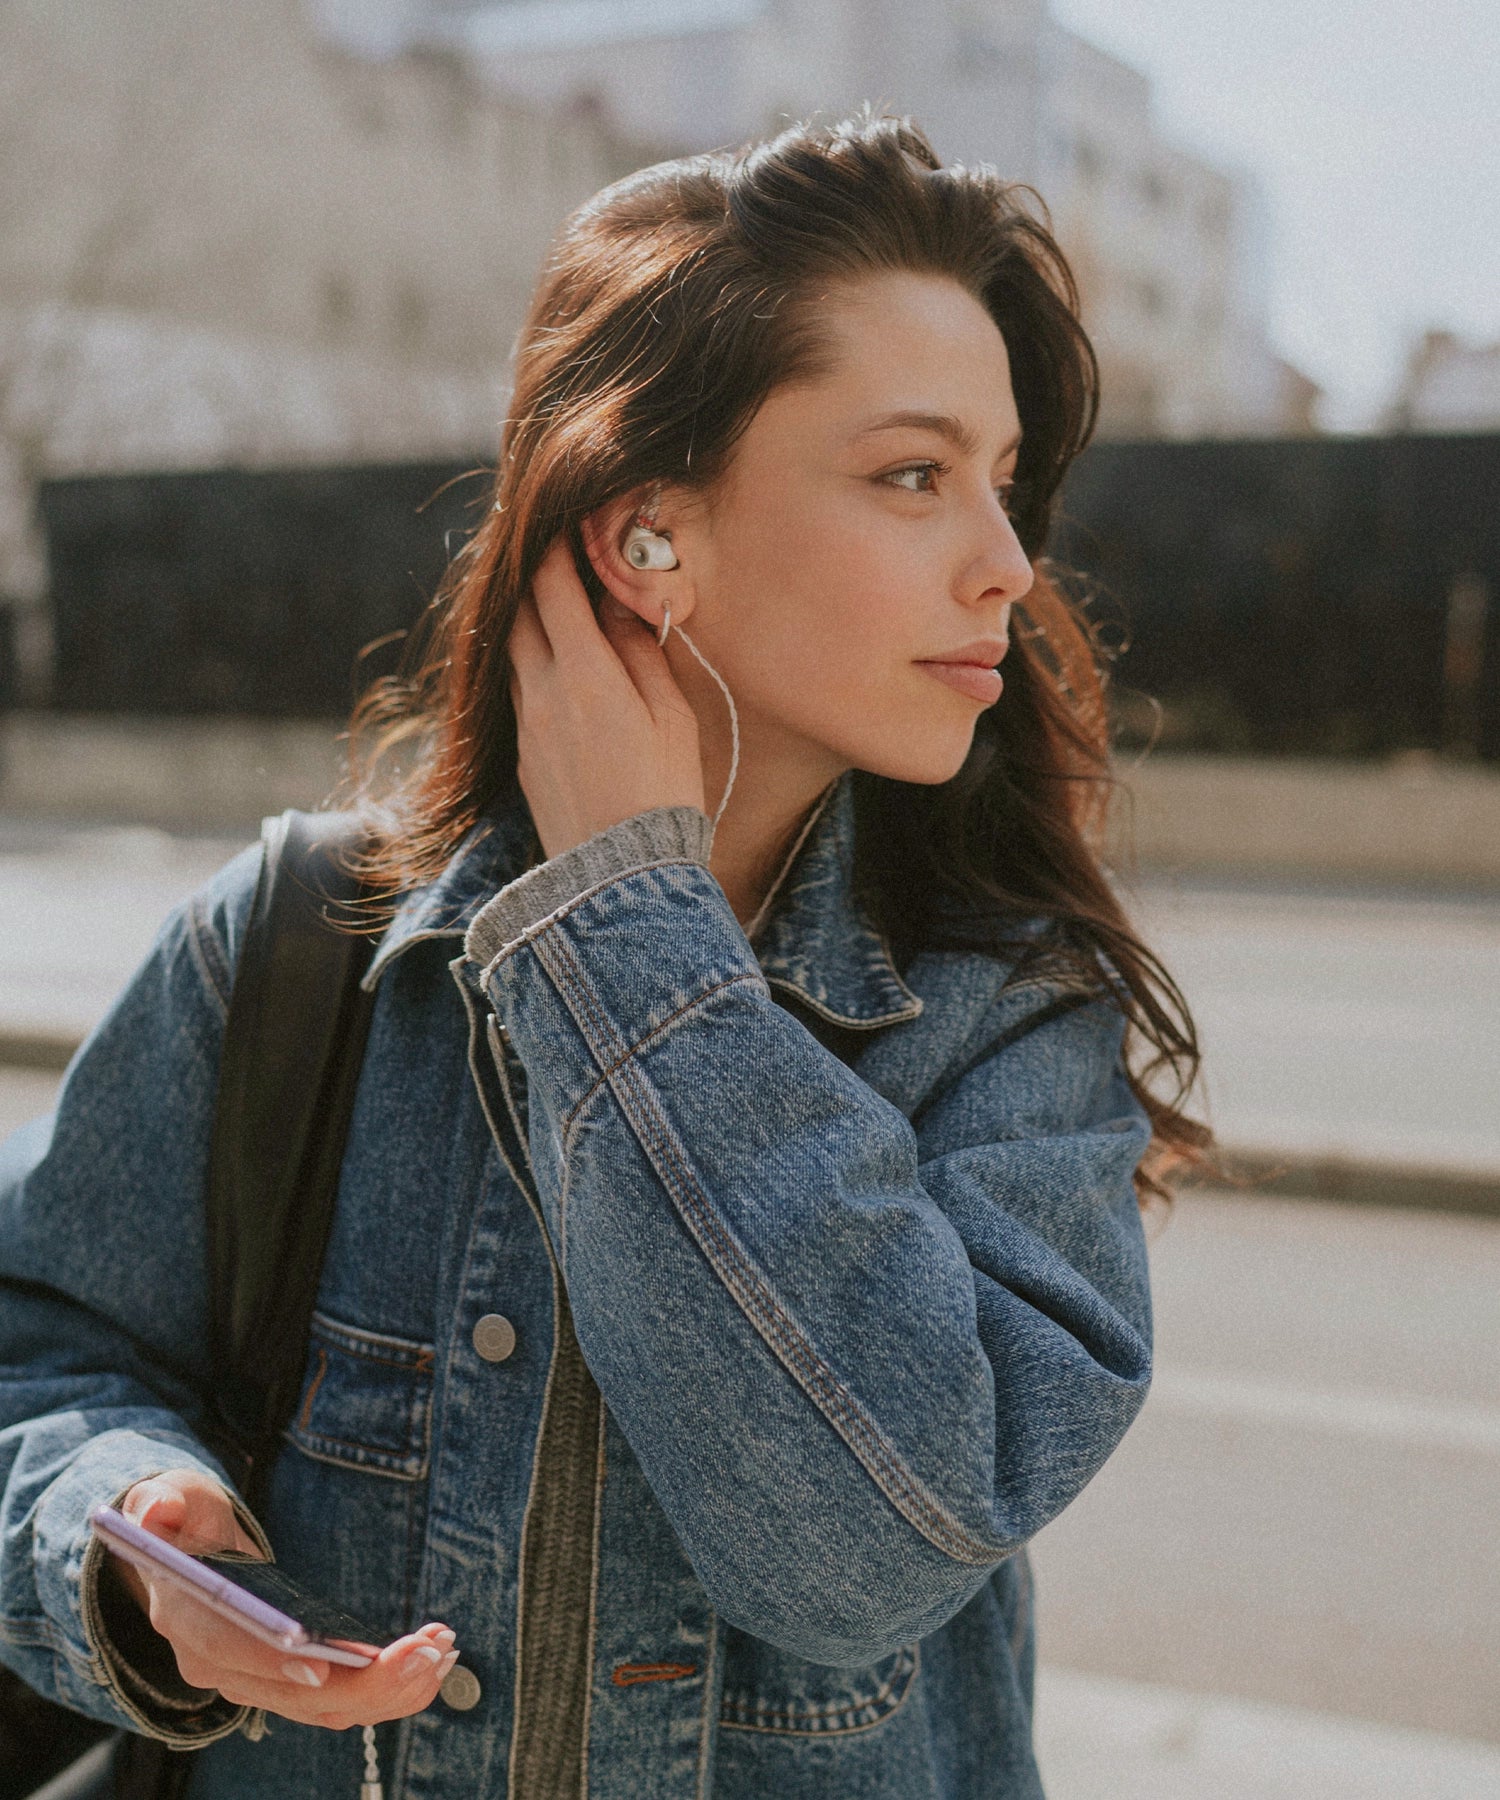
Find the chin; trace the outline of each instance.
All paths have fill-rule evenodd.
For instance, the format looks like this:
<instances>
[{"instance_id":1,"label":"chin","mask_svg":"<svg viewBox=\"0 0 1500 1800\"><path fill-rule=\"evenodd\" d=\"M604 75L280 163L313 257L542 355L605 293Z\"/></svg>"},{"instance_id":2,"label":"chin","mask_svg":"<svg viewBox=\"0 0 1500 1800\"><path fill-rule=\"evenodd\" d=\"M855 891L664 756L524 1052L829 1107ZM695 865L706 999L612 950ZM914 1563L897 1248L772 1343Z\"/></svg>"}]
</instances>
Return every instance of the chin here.
<instances>
[{"instance_id":1,"label":"chin","mask_svg":"<svg viewBox=\"0 0 1500 1800\"><path fill-rule=\"evenodd\" d=\"M973 745L973 726L965 733L912 730L893 741L888 736L879 747L869 746L867 755L858 758L858 766L873 774L914 785L940 785L954 778L964 765Z\"/></svg>"}]
</instances>

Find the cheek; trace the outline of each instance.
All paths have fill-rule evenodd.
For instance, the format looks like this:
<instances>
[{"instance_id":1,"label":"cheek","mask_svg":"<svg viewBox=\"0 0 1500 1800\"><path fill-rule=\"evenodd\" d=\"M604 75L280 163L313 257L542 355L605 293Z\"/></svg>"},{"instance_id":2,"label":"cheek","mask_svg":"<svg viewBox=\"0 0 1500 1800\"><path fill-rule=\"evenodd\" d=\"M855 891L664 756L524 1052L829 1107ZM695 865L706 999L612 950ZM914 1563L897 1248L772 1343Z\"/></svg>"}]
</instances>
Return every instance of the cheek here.
<instances>
[{"instance_id":1,"label":"cheek","mask_svg":"<svg viewBox=\"0 0 1500 1800\"><path fill-rule=\"evenodd\" d=\"M816 673L826 682L838 667L867 681L877 667L900 672L920 648L921 599L933 576L930 566L924 569L908 534L890 531L876 511L831 505L815 515L808 508L787 509L773 530L760 532L738 567L745 607L763 627L759 639L781 677L802 681ZM806 665L810 655L820 659L816 671Z\"/></svg>"},{"instance_id":2,"label":"cheek","mask_svg":"<svg viewBox=\"0 0 1500 1800\"><path fill-rule=\"evenodd\" d=\"M754 698L761 710L817 737L874 723L871 713L889 715L893 704L904 711L911 697L902 692L911 652L904 639L902 597L870 580L856 559L828 555L782 571L783 580L761 612L754 653Z\"/></svg>"},{"instance_id":3,"label":"cheek","mask_svg":"<svg viewBox=\"0 0 1500 1800\"><path fill-rule=\"evenodd\" d=\"M967 755L976 709L912 666L915 658L952 634L931 620L943 617L943 598L935 592L931 551L915 542L916 534L882 518L877 509L827 509L818 517L805 506L786 509L771 530L762 522L741 535L724 562L734 573L724 590L725 608L737 621L733 687L760 717L827 745L850 762L903 780L948 780Z\"/></svg>"}]
</instances>

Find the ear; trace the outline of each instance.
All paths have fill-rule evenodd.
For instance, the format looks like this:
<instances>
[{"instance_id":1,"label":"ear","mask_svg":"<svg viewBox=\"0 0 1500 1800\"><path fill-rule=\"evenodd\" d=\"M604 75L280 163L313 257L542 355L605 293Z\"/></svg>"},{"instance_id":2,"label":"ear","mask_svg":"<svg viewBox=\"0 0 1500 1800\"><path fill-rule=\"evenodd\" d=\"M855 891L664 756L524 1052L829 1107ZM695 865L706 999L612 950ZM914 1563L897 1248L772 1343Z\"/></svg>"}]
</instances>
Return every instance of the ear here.
<instances>
[{"instance_id":1,"label":"ear","mask_svg":"<svg viewBox=\"0 0 1500 1800\"><path fill-rule=\"evenodd\" d=\"M610 595L656 630L662 622L665 606L670 604L674 623L681 623L693 612L692 584L683 580L683 570L638 570L624 557L624 543L649 490L643 489L618 499L586 516L580 527L583 544L593 570ZM669 499L665 497L656 514L657 529L671 533L672 519Z\"/></svg>"}]
</instances>

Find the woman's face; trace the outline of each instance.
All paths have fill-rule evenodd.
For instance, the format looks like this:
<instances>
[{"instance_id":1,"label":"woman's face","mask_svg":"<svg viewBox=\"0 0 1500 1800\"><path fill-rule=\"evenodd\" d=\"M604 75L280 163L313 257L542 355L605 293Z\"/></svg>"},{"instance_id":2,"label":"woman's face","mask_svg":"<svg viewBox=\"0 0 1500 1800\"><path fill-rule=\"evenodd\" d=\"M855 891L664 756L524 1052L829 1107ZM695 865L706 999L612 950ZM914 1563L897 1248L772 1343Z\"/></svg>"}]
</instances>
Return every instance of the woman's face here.
<instances>
[{"instance_id":1,"label":"woman's face","mask_svg":"<svg viewBox=\"0 0 1500 1800\"><path fill-rule=\"evenodd\" d=\"M774 391L754 416L710 505L680 510L671 535L693 595L691 636L735 694L747 751L768 764L801 764L816 783L853 766L897 780L932 784L951 779L966 759L977 719L999 689L992 671L1006 648L1010 604L1031 586L1032 570L1005 511L1020 432L1005 342L987 312L963 287L946 277L891 272L837 287L827 297L824 324L836 351L830 373ZM934 662L964 657L983 667L949 681L934 673ZM707 681L683 646L670 652L682 683ZM717 696L708 688L699 717L712 716Z\"/></svg>"}]
</instances>

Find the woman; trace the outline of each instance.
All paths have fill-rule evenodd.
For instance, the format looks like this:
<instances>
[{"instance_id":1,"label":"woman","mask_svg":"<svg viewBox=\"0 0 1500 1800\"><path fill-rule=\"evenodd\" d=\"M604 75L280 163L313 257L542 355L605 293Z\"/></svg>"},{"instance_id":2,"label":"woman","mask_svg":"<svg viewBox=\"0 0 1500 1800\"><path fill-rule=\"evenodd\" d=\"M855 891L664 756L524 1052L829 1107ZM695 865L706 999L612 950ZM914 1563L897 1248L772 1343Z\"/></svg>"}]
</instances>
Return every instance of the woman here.
<instances>
[{"instance_id":1,"label":"woman","mask_svg":"<svg viewBox=\"0 0 1500 1800\"><path fill-rule=\"evenodd\" d=\"M182 908L67 1076L56 1117L11 1140L4 1180L5 1362L17 1368L5 1438L4 1658L44 1693L179 1744L199 1743L192 1796L354 1795L366 1767L361 1725L393 1795L1015 1800L1042 1792L1030 1744L1035 1629L1025 1543L1095 1475L1139 1411L1151 1377L1151 1309L1141 1206L1205 1137L1178 1109L1197 1056L1177 991L1128 929L1090 843L1107 762L1100 679L1087 639L1039 566L1055 491L1093 423L1094 366L1065 262L1018 192L986 171L945 170L909 123L867 118L647 170L597 195L563 229L522 333L494 500L439 596L425 667L360 716L406 768L374 801L368 872L390 899L369 978L378 997L299 1404L259 1528L203 1444L202 1182L225 1005L256 870L248 851ZM102 1500L179 1541L256 1544L394 1640L373 1668L331 1670L262 1651L89 1548L86 1516ZM1165 1064L1177 1098L1145 1082Z\"/></svg>"}]
</instances>

